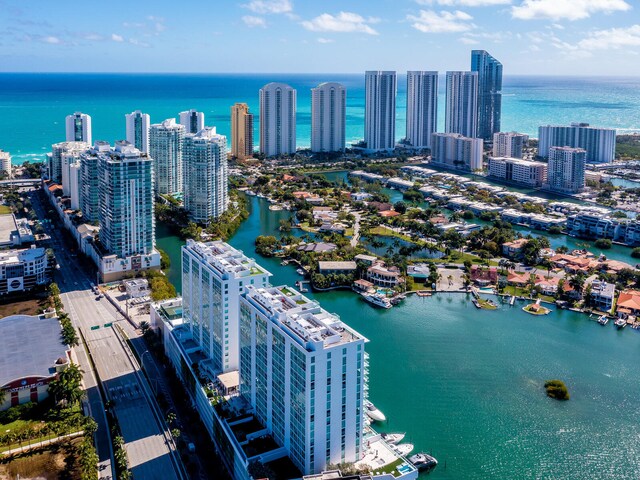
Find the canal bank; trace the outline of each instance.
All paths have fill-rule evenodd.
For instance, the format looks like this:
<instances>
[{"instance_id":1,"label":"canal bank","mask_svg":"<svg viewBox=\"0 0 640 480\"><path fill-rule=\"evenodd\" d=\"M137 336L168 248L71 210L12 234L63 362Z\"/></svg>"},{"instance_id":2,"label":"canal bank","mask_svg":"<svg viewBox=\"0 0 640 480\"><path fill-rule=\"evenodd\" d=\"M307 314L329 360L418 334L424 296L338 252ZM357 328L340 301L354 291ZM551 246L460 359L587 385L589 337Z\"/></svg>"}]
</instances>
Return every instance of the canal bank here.
<instances>
[{"instance_id":1,"label":"canal bank","mask_svg":"<svg viewBox=\"0 0 640 480\"><path fill-rule=\"evenodd\" d=\"M431 297L411 296L398 307L388 310L374 309L350 291L307 294L371 340L366 349L370 354L370 397L390 420L380 430L407 432L407 440L415 444L417 451L431 451L441 462L428 478L437 479L484 479L489 478L636 479L640 470L640 426L638 422L640 391L636 368L640 346L637 332L600 326L583 315L569 311L555 311L543 317L534 317L523 312L517 304L512 307L500 303L497 310L477 310L464 294L438 294ZM259 257L254 250L255 237L267 234L278 235L279 220L290 216L289 212L268 210L267 201L253 197L249 201L250 215L230 242L273 273L272 283L293 285L300 277L293 266L281 267L280 259ZM179 278L181 241L174 236L160 236L157 243L172 257L170 279ZM552 378L563 379L571 392L571 401L562 403L547 398L543 387L544 381Z\"/></svg>"}]
</instances>

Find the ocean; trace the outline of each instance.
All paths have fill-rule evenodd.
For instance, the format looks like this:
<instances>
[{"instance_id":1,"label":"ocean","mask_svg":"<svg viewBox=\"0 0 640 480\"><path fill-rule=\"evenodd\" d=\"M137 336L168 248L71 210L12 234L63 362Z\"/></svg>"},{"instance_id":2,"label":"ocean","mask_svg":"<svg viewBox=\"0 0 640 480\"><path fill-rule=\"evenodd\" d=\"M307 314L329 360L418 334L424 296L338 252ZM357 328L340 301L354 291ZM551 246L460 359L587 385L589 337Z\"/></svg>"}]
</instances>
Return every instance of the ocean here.
<instances>
[{"instance_id":1,"label":"ocean","mask_svg":"<svg viewBox=\"0 0 640 480\"><path fill-rule=\"evenodd\" d=\"M339 81L347 87L347 117L346 138L348 143L362 139L364 127L364 74L358 74L182 74L39 74L1 73L0 81L0 148L11 153L15 164L28 160L41 160L54 142L64 141L64 117L77 110L92 115L93 139L113 142L125 136L125 114L138 109L150 114L153 123L177 116L178 112L193 108L205 112L206 124L217 128L218 133L230 135L230 106L236 102L247 102L256 117L254 139L258 140L258 90L270 81L287 82L297 90L297 142L299 147L310 146L311 88L324 81ZM536 137L538 125L549 123L564 124L577 121L618 129L620 133L640 131L640 78L520 76L506 76L504 80L502 130L516 130ZM399 75L396 120L396 137L400 140L405 135L406 89L406 75ZM444 77L440 76L439 131L444 128Z\"/></svg>"}]
</instances>

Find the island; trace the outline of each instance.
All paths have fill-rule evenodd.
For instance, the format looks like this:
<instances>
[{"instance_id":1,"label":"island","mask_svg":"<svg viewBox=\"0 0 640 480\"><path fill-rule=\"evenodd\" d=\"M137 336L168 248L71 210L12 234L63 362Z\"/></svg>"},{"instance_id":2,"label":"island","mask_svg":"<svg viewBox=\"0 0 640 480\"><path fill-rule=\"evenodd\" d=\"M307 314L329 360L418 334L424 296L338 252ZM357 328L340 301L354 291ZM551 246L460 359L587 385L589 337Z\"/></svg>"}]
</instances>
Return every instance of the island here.
<instances>
[{"instance_id":1,"label":"island","mask_svg":"<svg viewBox=\"0 0 640 480\"><path fill-rule=\"evenodd\" d=\"M545 381L544 386L548 397L558 400L569 400L570 395L566 386L563 381L556 379Z\"/></svg>"}]
</instances>

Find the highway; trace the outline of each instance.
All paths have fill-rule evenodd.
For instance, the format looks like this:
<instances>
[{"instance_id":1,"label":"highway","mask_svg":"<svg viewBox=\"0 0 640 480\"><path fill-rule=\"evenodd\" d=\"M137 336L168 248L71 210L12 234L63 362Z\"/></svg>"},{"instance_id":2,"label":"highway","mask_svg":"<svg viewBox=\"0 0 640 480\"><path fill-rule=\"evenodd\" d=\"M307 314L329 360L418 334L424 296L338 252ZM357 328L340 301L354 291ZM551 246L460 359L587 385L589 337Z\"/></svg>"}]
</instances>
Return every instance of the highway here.
<instances>
[{"instance_id":1,"label":"highway","mask_svg":"<svg viewBox=\"0 0 640 480\"><path fill-rule=\"evenodd\" d=\"M77 259L67 251L60 229L50 226L46 226L60 268L56 274L56 280L60 288L62 301L74 324L86 341L87 352L82 344L74 349L84 374L83 382L87 391L87 402L91 414L98 424L96 444L98 450L100 479L109 480L114 478L110 435L105 414L104 402L111 400L124 440L130 469L136 479L179 479L186 478L172 438L147 382L131 352L116 330L117 312L106 299L99 299L92 291L89 276L79 267ZM30 195L32 203L39 218L44 219L48 205L42 205L38 194L34 191ZM96 379L101 381L107 398L103 399ZM95 366L95 373L90 358Z\"/></svg>"}]
</instances>

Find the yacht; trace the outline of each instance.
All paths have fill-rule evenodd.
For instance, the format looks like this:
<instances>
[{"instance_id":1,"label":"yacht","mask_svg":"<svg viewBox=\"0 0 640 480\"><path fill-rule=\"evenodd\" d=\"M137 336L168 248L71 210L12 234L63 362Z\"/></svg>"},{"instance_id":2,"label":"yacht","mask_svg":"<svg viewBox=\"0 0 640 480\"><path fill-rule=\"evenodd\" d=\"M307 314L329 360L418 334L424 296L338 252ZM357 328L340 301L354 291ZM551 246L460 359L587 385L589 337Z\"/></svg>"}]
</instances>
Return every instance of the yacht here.
<instances>
[{"instance_id":1,"label":"yacht","mask_svg":"<svg viewBox=\"0 0 640 480\"><path fill-rule=\"evenodd\" d=\"M296 272L300 275L304 276L305 274L306 276L306 270L301 267L299 268L297 268Z\"/></svg>"},{"instance_id":2,"label":"yacht","mask_svg":"<svg viewBox=\"0 0 640 480\"><path fill-rule=\"evenodd\" d=\"M615 326L619 329L623 328L625 327L627 323L625 319L619 318L614 323Z\"/></svg>"},{"instance_id":3,"label":"yacht","mask_svg":"<svg viewBox=\"0 0 640 480\"><path fill-rule=\"evenodd\" d=\"M369 401L365 402L365 412L371 420L375 421L382 422L386 421L386 416Z\"/></svg>"},{"instance_id":4,"label":"yacht","mask_svg":"<svg viewBox=\"0 0 640 480\"><path fill-rule=\"evenodd\" d=\"M406 434L404 433L382 433L381 436L386 442L392 445L393 445L397 444L403 440Z\"/></svg>"},{"instance_id":5,"label":"yacht","mask_svg":"<svg viewBox=\"0 0 640 480\"><path fill-rule=\"evenodd\" d=\"M435 467L438 463L436 459L432 456L426 453L419 453L414 455L413 455L408 459L419 471L423 471L431 469Z\"/></svg>"},{"instance_id":6,"label":"yacht","mask_svg":"<svg viewBox=\"0 0 640 480\"><path fill-rule=\"evenodd\" d=\"M392 447L399 455L404 456L408 455L414 449L414 445L410 443L407 443L403 444L395 445Z\"/></svg>"},{"instance_id":7,"label":"yacht","mask_svg":"<svg viewBox=\"0 0 640 480\"><path fill-rule=\"evenodd\" d=\"M363 293L362 296L364 300L370 303L375 306L387 309L392 307L391 302L384 296L379 294Z\"/></svg>"}]
</instances>

